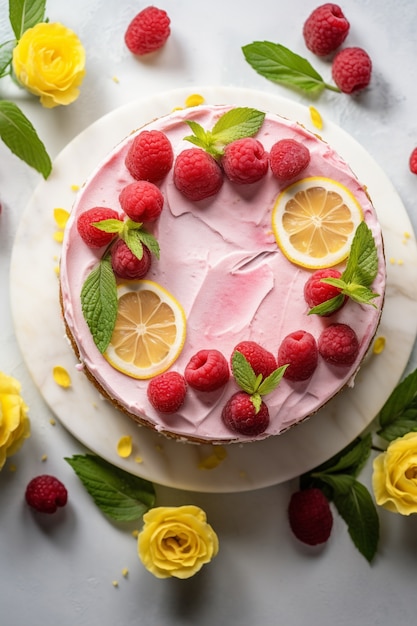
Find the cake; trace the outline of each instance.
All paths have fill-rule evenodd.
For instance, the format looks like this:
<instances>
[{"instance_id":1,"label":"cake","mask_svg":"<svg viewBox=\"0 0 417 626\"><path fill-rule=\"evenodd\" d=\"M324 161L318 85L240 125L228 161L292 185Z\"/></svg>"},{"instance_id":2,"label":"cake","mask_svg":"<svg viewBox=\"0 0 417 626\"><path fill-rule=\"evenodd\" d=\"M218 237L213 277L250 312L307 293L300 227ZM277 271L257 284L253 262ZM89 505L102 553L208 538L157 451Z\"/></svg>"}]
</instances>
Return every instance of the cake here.
<instances>
[{"instance_id":1,"label":"cake","mask_svg":"<svg viewBox=\"0 0 417 626\"><path fill-rule=\"evenodd\" d=\"M312 416L347 385L352 385L377 330L383 306L385 287L385 267L382 234L375 210L365 188L345 161L322 139L299 124L274 113L262 113L262 123L253 135L268 154L277 141L291 139L308 149L309 159L298 174L284 180L269 169L258 181L247 184L231 181L222 169L222 183L212 195L200 200L188 199L174 178L177 156L198 143L189 129L203 128L209 131L230 111L246 111L231 105L203 105L176 111L150 122L121 141L92 173L78 194L65 229L60 265L60 299L66 333L83 371L106 399L141 425L175 438L198 443L243 443L279 435ZM152 262L144 278L131 280L116 278L119 304L124 294L149 290L155 298L167 303L177 332L170 349L170 357L161 368L129 365L114 348L113 341L103 351L93 332L86 311L92 302L82 302L82 294L91 275L105 257L109 246L89 247L80 235L78 224L81 215L96 207L112 209L124 220L120 199L121 191L136 181L127 165L127 156L136 138L145 131L161 131L172 146L174 164L156 184L163 197L163 208L157 219L144 223L147 242L158 241L160 257L152 256ZM311 374L303 380L293 380L286 376L285 367L278 385L263 398L270 416L262 432L252 436L234 431L222 417L224 406L239 389L233 374L215 391L200 391L188 385L184 400L177 411L166 413L155 408L148 396L148 385L164 371L174 371L183 375L191 359L201 351L218 351L230 365L236 346L242 342L252 341L275 356L279 367L278 353L284 338L295 332L307 333L318 343L323 331L335 325L343 325L352 330L358 341L353 361L335 365L319 355ZM318 268L329 267L343 273L347 265L355 235L363 222L371 235L376 262L371 286L373 297L367 304L346 297L342 306L330 315L311 314L305 296L305 285ZM346 229L341 229L344 253L329 252L324 261L319 258L308 262L308 254L303 251L304 242L294 244L290 208L297 198L309 196L311 190L338 198L344 209L350 206Z\"/></svg>"}]
</instances>

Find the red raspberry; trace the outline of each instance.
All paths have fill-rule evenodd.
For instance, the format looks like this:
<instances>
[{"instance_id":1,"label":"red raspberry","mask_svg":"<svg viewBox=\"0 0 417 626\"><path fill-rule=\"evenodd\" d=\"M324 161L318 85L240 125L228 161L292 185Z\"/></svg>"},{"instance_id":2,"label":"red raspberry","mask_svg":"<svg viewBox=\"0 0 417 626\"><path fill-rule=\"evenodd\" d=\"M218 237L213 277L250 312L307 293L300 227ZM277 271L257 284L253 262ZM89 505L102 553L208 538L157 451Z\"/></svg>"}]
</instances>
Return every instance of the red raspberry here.
<instances>
[{"instance_id":1,"label":"red raspberry","mask_svg":"<svg viewBox=\"0 0 417 626\"><path fill-rule=\"evenodd\" d=\"M310 153L307 147L295 140L291 139L281 139L272 146L269 157L271 170L275 177L280 180L285 181L289 180L300 174L308 165L310 161Z\"/></svg>"},{"instance_id":2,"label":"red raspberry","mask_svg":"<svg viewBox=\"0 0 417 626\"><path fill-rule=\"evenodd\" d=\"M318 350L316 341L309 331L299 330L287 335L283 340L279 348L277 361L279 367L289 364L284 374L285 378L292 381L304 381L311 377L317 367L318 359Z\"/></svg>"},{"instance_id":3,"label":"red raspberry","mask_svg":"<svg viewBox=\"0 0 417 626\"><path fill-rule=\"evenodd\" d=\"M151 266L151 254L149 250L146 246L142 245L143 251L142 258L138 259L133 253L122 239L119 239L113 246L111 250L111 264L114 272L119 278L132 280L143 278L148 272Z\"/></svg>"},{"instance_id":4,"label":"red raspberry","mask_svg":"<svg viewBox=\"0 0 417 626\"><path fill-rule=\"evenodd\" d=\"M174 371L170 371L157 376L150 381L147 389L147 393L149 401L156 410L165 413L175 413L182 405L184 401L186 393L186 382L184 377L179 373Z\"/></svg>"},{"instance_id":5,"label":"red raspberry","mask_svg":"<svg viewBox=\"0 0 417 626\"><path fill-rule=\"evenodd\" d=\"M416 174L417 174L417 148L415 148L412 152L410 156L409 162L409 166L411 173Z\"/></svg>"},{"instance_id":6,"label":"red raspberry","mask_svg":"<svg viewBox=\"0 0 417 626\"><path fill-rule=\"evenodd\" d=\"M127 47L133 54L142 55L158 50L164 45L170 34L170 20L166 12L153 6L149 6L137 14L130 23L126 31L124 39Z\"/></svg>"},{"instance_id":7,"label":"red raspberry","mask_svg":"<svg viewBox=\"0 0 417 626\"><path fill-rule=\"evenodd\" d=\"M92 225L93 223L109 219L120 219L120 215L112 209L101 207L94 207L80 214L77 221L77 229L79 234L85 243L91 248L99 248L107 245L116 237L116 233L108 233L101 230Z\"/></svg>"},{"instance_id":8,"label":"red raspberry","mask_svg":"<svg viewBox=\"0 0 417 626\"><path fill-rule=\"evenodd\" d=\"M303 34L306 46L310 50L315 54L319 56L325 56L335 51L341 45L348 35L350 25L339 6L331 3L327 3L315 9L307 19L303 27Z\"/></svg>"},{"instance_id":9,"label":"red raspberry","mask_svg":"<svg viewBox=\"0 0 417 626\"><path fill-rule=\"evenodd\" d=\"M230 373L227 361L220 351L212 349L210 350L201 350L194 355L190 360L185 369L184 375L186 381L190 386L199 391L207 392L216 390L225 385L229 379Z\"/></svg>"},{"instance_id":10,"label":"red raspberry","mask_svg":"<svg viewBox=\"0 0 417 626\"><path fill-rule=\"evenodd\" d=\"M146 222L156 220L162 212L164 202L164 198L159 188L154 184L147 181L137 181L125 186L122 190L119 196L119 200L122 208L129 218L137 222Z\"/></svg>"},{"instance_id":11,"label":"red raspberry","mask_svg":"<svg viewBox=\"0 0 417 626\"><path fill-rule=\"evenodd\" d=\"M363 49L356 47L342 49L335 57L332 64L332 76L337 86L343 92L349 94L356 92L368 86L371 78L372 64L370 57Z\"/></svg>"},{"instance_id":12,"label":"red raspberry","mask_svg":"<svg viewBox=\"0 0 417 626\"><path fill-rule=\"evenodd\" d=\"M222 171L219 165L213 157L203 150L199 148L184 149L176 158L174 166L174 183L177 189L188 199L192 201L202 200L216 194L220 189L223 183L223 178Z\"/></svg>"},{"instance_id":13,"label":"red raspberry","mask_svg":"<svg viewBox=\"0 0 417 626\"><path fill-rule=\"evenodd\" d=\"M251 366L257 376L260 374L265 378L269 376L277 367L277 363L273 354L261 346L257 342L251 341L243 341L235 346L234 351L238 351L244 356Z\"/></svg>"},{"instance_id":14,"label":"red raspberry","mask_svg":"<svg viewBox=\"0 0 417 626\"><path fill-rule=\"evenodd\" d=\"M32 479L27 486L25 494L26 502L33 508L39 512L51 514L56 512L58 507L62 507L66 505L68 496L66 487L58 479L53 476L45 474L46 475L40 475Z\"/></svg>"},{"instance_id":15,"label":"red raspberry","mask_svg":"<svg viewBox=\"0 0 417 626\"><path fill-rule=\"evenodd\" d=\"M225 147L224 154L222 158L222 165L225 173L229 180L238 184L246 184L258 182L267 173L268 167L268 155L265 151L263 145L257 140L253 138L242 138L232 142Z\"/></svg>"},{"instance_id":16,"label":"red raspberry","mask_svg":"<svg viewBox=\"0 0 417 626\"><path fill-rule=\"evenodd\" d=\"M333 524L333 516L327 499L321 490L317 488L311 488L295 492L291 497L288 509L289 524L294 535L302 542L312 546L324 543L329 539Z\"/></svg>"},{"instance_id":17,"label":"red raspberry","mask_svg":"<svg viewBox=\"0 0 417 626\"><path fill-rule=\"evenodd\" d=\"M174 157L172 147L170 142L166 135L162 132L157 130L143 131L136 135L131 144L125 159L125 164L132 177L137 180L146 180L155 184L161 181L166 175L172 167Z\"/></svg>"},{"instance_id":18,"label":"red raspberry","mask_svg":"<svg viewBox=\"0 0 417 626\"><path fill-rule=\"evenodd\" d=\"M314 307L340 295L341 289L325 283L320 279L327 278L340 278L341 274L340 271L330 268L315 271L306 282L304 288L304 296L307 303L310 308ZM339 310L347 300L346 296L340 304ZM332 312L332 314L337 311L336 310Z\"/></svg>"},{"instance_id":19,"label":"red raspberry","mask_svg":"<svg viewBox=\"0 0 417 626\"><path fill-rule=\"evenodd\" d=\"M349 366L353 364L357 357L359 349L359 342L355 332L350 326L340 323L333 323L321 332L318 342L318 349L320 354L325 361L331 364L339 366Z\"/></svg>"},{"instance_id":20,"label":"red raspberry","mask_svg":"<svg viewBox=\"0 0 417 626\"><path fill-rule=\"evenodd\" d=\"M265 431L269 424L269 412L266 404L262 401L260 409L257 414L250 395L243 391L238 391L230 398L224 407L222 413L222 419L225 425L232 430L240 434L251 437L257 436Z\"/></svg>"}]
</instances>

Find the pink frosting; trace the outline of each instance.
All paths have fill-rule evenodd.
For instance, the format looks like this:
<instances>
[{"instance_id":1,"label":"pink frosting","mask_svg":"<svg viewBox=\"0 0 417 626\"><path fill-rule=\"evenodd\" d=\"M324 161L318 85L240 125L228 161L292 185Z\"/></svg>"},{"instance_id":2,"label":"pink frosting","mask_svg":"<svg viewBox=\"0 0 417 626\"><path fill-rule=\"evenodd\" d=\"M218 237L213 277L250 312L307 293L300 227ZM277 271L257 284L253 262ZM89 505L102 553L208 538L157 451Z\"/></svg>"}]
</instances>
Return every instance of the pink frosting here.
<instances>
[{"instance_id":1,"label":"pink frosting","mask_svg":"<svg viewBox=\"0 0 417 626\"><path fill-rule=\"evenodd\" d=\"M271 213L277 197L283 187L269 172L260 182L250 185L235 185L226 180L217 196L194 204L183 197L174 186L171 172L160 186L165 198L164 211L153 229L161 248L161 259L154 261L148 278L164 286L183 306L187 319L187 335L184 349L172 368L182 373L190 359L199 349L216 348L229 359L235 345L242 340L255 340L275 354L283 337L294 330L305 329L318 338L325 325L336 321L348 324L357 332L360 343L358 359L352 368L331 367L321 359L313 376L306 382L291 383L283 379L277 389L265 398L271 417L269 428L259 438L279 434L314 413L349 382L363 359L378 325L385 287L385 268L381 231L372 205L364 189L345 162L324 142L298 124L268 113L257 136L267 151L279 138L293 138L303 142L310 150L312 161L300 177L323 176L337 180L351 191L362 206L364 218L374 235L379 255L379 271L372 288L381 296L375 300L376 307L359 305L349 301L341 311L329 318L307 315L308 308L303 298L303 287L311 272L289 262L278 248L271 227ZM147 381L133 379L115 370L97 350L82 314L80 293L85 278L98 261L102 252L89 249L77 234L76 221L80 213L94 206L106 206L121 211L118 197L122 188L133 180L123 163L133 134L115 148L89 179L79 195L66 228L62 251L60 277L65 320L78 347L80 359L110 396L134 415L146 419L153 428L183 437L212 441L248 441L226 429L221 419L221 411L228 398L238 389L233 379L220 391L206 394L189 389L183 406L177 414L164 416L153 409L147 398ZM163 130L171 141L175 154L192 145L183 138L191 132L184 120L193 119L209 130L229 106L203 106L172 113L149 124L146 128Z\"/></svg>"}]
</instances>

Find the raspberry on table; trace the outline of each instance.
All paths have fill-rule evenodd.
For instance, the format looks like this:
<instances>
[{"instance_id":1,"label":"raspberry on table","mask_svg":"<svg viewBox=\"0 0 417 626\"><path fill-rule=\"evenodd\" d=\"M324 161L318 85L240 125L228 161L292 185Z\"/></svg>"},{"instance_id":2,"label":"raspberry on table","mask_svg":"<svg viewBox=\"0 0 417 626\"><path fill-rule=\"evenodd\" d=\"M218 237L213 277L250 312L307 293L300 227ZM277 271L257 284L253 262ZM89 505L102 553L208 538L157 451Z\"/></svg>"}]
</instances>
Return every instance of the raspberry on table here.
<instances>
[{"instance_id":1,"label":"raspberry on table","mask_svg":"<svg viewBox=\"0 0 417 626\"><path fill-rule=\"evenodd\" d=\"M61 481L51 475L45 474L36 477L31 480L26 488L25 497L27 504L39 512L51 514L56 512L59 507L63 507L67 504L68 495L67 490Z\"/></svg>"},{"instance_id":2,"label":"raspberry on table","mask_svg":"<svg viewBox=\"0 0 417 626\"><path fill-rule=\"evenodd\" d=\"M125 164L132 177L137 180L146 180L155 184L161 181L167 174L170 170L173 164L174 156L172 146L168 138L163 132L156 130L144 130L135 136L130 146L125 159Z\"/></svg>"},{"instance_id":3,"label":"raspberry on table","mask_svg":"<svg viewBox=\"0 0 417 626\"><path fill-rule=\"evenodd\" d=\"M216 194L220 189L223 183L223 173L218 163L210 154L199 148L194 148L186 149L179 153L175 161L174 166L173 180L176 188L188 199L192 201L197 201L202 200Z\"/></svg>"},{"instance_id":4,"label":"raspberry on table","mask_svg":"<svg viewBox=\"0 0 417 626\"><path fill-rule=\"evenodd\" d=\"M372 62L366 51L358 47L351 47L341 50L335 57L332 64L332 76L337 86L343 93L350 94L363 89L369 85L372 71Z\"/></svg>"},{"instance_id":5,"label":"raspberry on table","mask_svg":"<svg viewBox=\"0 0 417 626\"><path fill-rule=\"evenodd\" d=\"M288 516L291 529L297 539L306 544L313 546L325 543L329 539L333 524L333 517L328 500L320 489L316 488L310 488L293 493L291 497L288 509Z\"/></svg>"},{"instance_id":6,"label":"raspberry on table","mask_svg":"<svg viewBox=\"0 0 417 626\"><path fill-rule=\"evenodd\" d=\"M232 142L225 147L221 163L227 177L231 182L239 184L248 184L257 182L266 175L269 166L268 159L268 155L263 146L259 141L253 138L241 138Z\"/></svg>"},{"instance_id":7,"label":"raspberry on table","mask_svg":"<svg viewBox=\"0 0 417 626\"><path fill-rule=\"evenodd\" d=\"M304 330L298 330L286 335L279 346L277 362L279 367L289 364L283 375L287 380L296 381L304 381L311 377L317 367L318 361L318 350L317 343L312 334Z\"/></svg>"},{"instance_id":8,"label":"raspberry on table","mask_svg":"<svg viewBox=\"0 0 417 626\"><path fill-rule=\"evenodd\" d=\"M184 373L185 379L189 386L199 391L207 392L216 390L224 386L229 379L230 375L229 365L223 354L219 351L214 349L208 350L200 350L191 358L186 367Z\"/></svg>"},{"instance_id":9,"label":"raspberry on table","mask_svg":"<svg viewBox=\"0 0 417 626\"><path fill-rule=\"evenodd\" d=\"M411 153L409 160L409 168L412 174L417 174L417 146Z\"/></svg>"},{"instance_id":10,"label":"raspberry on table","mask_svg":"<svg viewBox=\"0 0 417 626\"><path fill-rule=\"evenodd\" d=\"M272 147L270 151L269 158L271 170L276 178L283 181L287 181L297 176L307 167L310 162L310 153L307 147L298 141L289 138L277 141Z\"/></svg>"},{"instance_id":11,"label":"raspberry on table","mask_svg":"<svg viewBox=\"0 0 417 626\"><path fill-rule=\"evenodd\" d=\"M341 45L348 35L350 25L348 21L345 17L342 10L338 5L331 3L327 3L316 8L310 15L305 22L303 28L303 35L307 48L315 54L319 56L326 56L333 52Z\"/></svg>"},{"instance_id":12,"label":"raspberry on table","mask_svg":"<svg viewBox=\"0 0 417 626\"><path fill-rule=\"evenodd\" d=\"M104 207L94 207L80 214L77 220L77 229L79 234L85 243L91 248L100 248L109 245L112 240L116 237L116 233L108 233L94 226L93 223L109 219L116 219L120 220L120 216L115 210Z\"/></svg>"},{"instance_id":13,"label":"raspberry on table","mask_svg":"<svg viewBox=\"0 0 417 626\"><path fill-rule=\"evenodd\" d=\"M143 278L148 272L151 266L152 260L151 254L149 250L146 246L142 245L143 252L141 259L137 258L122 239L118 239L112 247L111 252L111 264L114 272L119 278L131 280Z\"/></svg>"},{"instance_id":14,"label":"raspberry on table","mask_svg":"<svg viewBox=\"0 0 417 626\"><path fill-rule=\"evenodd\" d=\"M149 383L147 390L148 399L154 408L160 412L169 414L177 412L185 400L187 385L184 376L177 372L173 371L169 371L161 374L152 379Z\"/></svg>"},{"instance_id":15,"label":"raspberry on table","mask_svg":"<svg viewBox=\"0 0 417 626\"><path fill-rule=\"evenodd\" d=\"M170 34L170 19L166 11L150 5L138 13L129 24L124 37L126 45L131 52L136 55L144 55L159 49L165 44Z\"/></svg>"},{"instance_id":16,"label":"raspberry on table","mask_svg":"<svg viewBox=\"0 0 417 626\"><path fill-rule=\"evenodd\" d=\"M304 288L304 297L309 307L312 308L338 296L341 294L341 289L337 287L322 282L322 279L329 278L341 278L341 272L332 268L327 268L315 271L306 282ZM339 309L343 306L347 299L346 296L341 303ZM332 312L332 314L337 311L336 310Z\"/></svg>"},{"instance_id":17,"label":"raspberry on table","mask_svg":"<svg viewBox=\"0 0 417 626\"><path fill-rule=\"evenodd\" d=\"M251 366L257 377L260 373L265 378L269 376L277 367L277 363L274 355L256 342L247 340L239 343L235 346L234 351L238 351L244 356ZM233 357L232 353L231 360Z\"/></svg>"},{"instance_id":18,"label":"raspberry on table","mask_svg":"<svg viewBox=\"0 0 417 626\"><path fill-rule=\"evenodd\" d=\"M125 186L119 194L119 201L122 209L130 219L136 222L142 222L155 221L160 215L163 209L164 199L163 195L159 188L154 184L144 180L131 183Z\"/></svg>"},{"instance_id":19,"label":"raspberry on table","mask_svg":"<svg viewBox=\"0 0 417 626\"><path fill-rule=\"evenodd\" d=\"M238 391L228 400L222 411L222 419L225 425L234 432L247 436L252 437L258 436L265 431L269 424L269 411L267 405L262 401L259 411L256 413L253 403L249 394L243 391Z\"/></svg>"},{"instance_id":20,"label":"raspberry on table","mask_svg":"<svg viewBox=\"0 0 417 626\"><path fill-rule=\"evenodd\" d=\"M355 361L358 355L359 349L359 342L356 334L350 326L340 323L333 323L323 330L318 340L318 350L323 359L330 364L338 366L351 366Z\"/></svg>"}]
</instances>

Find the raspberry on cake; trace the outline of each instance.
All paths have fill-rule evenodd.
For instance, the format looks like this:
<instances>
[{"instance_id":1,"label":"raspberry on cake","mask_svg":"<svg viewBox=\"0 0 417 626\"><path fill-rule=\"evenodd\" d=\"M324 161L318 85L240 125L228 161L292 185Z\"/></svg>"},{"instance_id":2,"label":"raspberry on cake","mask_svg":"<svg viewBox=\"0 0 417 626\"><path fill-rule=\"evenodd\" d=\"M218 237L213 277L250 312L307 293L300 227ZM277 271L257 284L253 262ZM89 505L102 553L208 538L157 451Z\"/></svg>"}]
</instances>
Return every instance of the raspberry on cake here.
<instances>
[{"instance_id":1,"label":"raspberry on cake","mask_svg":"<svg viewBox=\"0 0 417 626\"><path fill-rule=\"evenodd\" d=\"M60 267L60 295L66 332L84 373L106 399L137 423L171 437L197 443L247 443L278 435L313 415L347 385L361 364L378 327L385 292L385 265L381 229L368 192L340 156L325 142L297 122L246 107L204 104L187 109L177 110L152 121L122 140L95 170L80 190L65 228ZM310 314L304 295L305 286L315 269L346 272L356 233L362 234L373 256L372 273L367 275L366 287L376 295L370 306L350 298L330 319ZM223 150L242 137L246 146L250 137L270 156L274 144L291 139L303 147L309 158L303 169L290 181L276 177L270 166L254 186L232 183L222 166ZM163 211L156 210L145 229L127 217L117 234L104 249L88 247L78 232L77 221L104 201L119 219L127 191L139 179L156 185L158 198L163 198ZM358 340L353 363L331 368L325 359L325 347L333 344L321 335L329 321L352 328ZM113 256L129 266L124 242L137 258L142 245L152 253L152 263L143 279L121 278L109 262ZM346 337L339 329L337 342L345 358ZM250 132L235 129L241 118L250 123ZM168 155L162 169L158 171L159 154ZM221 145L210 143L217 132ZM276 359L282 345L289 350ZM133 212L134 217L142 219L144 214Z\"/></svg>"},{"instance_id":2,"label":"raspberry on cake","mask_svg":"<svg viewBox=\"0 0 417 626\"><path fill-rule=\"evenodd\" d=\"M119 278L132 280L143 278L148 273L151 266L152 260L151 254L149 250L146 246L142 246L142 256L140 259L135 255L131 251L127 245L122 239L118 239L111 249L111 264L115 273Z\"/></svg>"},{"instance_id":3,"label":"raspberry on cake","mask_svg":"<svg viewBox=\"0 0 417 626\"><path fill-rule=\"evenodd\" d=\"M147 181L138 181L125 186L122 190L119 196L119 200L121 207L128 217L134 221L141 222L155 221L160 215L163 208L164 198L159 188L154 184Z\"/></svg>"},{"instance_id":4,"label":"raspberry on cake","mask_svg":"<svg viewBox=\"0 0 417 626\"><path fill-rule=\"evenodd\" d=\"M222 160L222 166L226 175L230 181L239 184L247 184L256 182L263 178L267 172L269 166L268 161L268 155L265 151L263 146L260 142L253 138L243 138L234 141L226 146Z\"/></svg>"},{"instance_id":5,"label":"raspberry on cake","mask_svg":"<svg viewBox=\"0 0 417 626\"><path fill-rule=\"evenodd\" d=\"M115 210L103 207L94 207L79 215L77 222L78 233L86 244L92 248L100 248L107 245L115 238L116 234L106 232L96 227L94 224L109 219L120 219L120 215Z\"/></svg>"},{"instance_id":6,"label":"raspberry on cake","mask_svg":"<svg viewBox=\"0 0 417 626\"><path fill-rule=\"evenodd\" d=\"M292 139L281 139L272 146L269 157L271 169L275 177L282 181L288 181L299 175L308 165L310 161L310 154L308 149L304 144Z\"/></svg>"}]
</instances>

